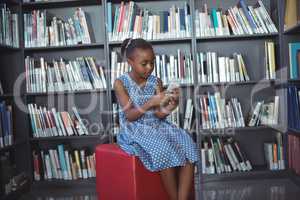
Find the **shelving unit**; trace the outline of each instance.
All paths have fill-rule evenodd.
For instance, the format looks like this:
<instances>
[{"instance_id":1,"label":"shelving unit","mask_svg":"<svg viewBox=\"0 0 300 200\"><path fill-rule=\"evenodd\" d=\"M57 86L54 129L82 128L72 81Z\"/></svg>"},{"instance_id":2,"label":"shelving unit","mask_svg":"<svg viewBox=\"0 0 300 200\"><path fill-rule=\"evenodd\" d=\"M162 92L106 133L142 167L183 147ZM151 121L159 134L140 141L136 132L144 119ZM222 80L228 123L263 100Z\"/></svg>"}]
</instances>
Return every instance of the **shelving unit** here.
<instances>
[{"instance_id":1,"label":"shelving unit","mask_svg":"<svg viewBox=\"0 0 300 200\"><path fill-rule=\"evenodd\" d=\"M75 0L27 3L21 3L15 0L6 0L18 9L20 25L20 49L0 44L0 59L4 67L0 67L0 79L7 94L0 95L0 99L11 99L16 98L13 94L14 85L19 75L25 71L24 59L27 55L36 58L43 57L47 60L58 59L62 57L69 59L73 59L80 56L93 56L102 63L106 70L105 72L107 88L105 89L40 93L28 93L23 85L19 97L25 105L32 102L50 108L55 107L59 110L70 110L72 104L84 110L92 98L97 98L97 106L90 111L80 115L91 123L100 124L101 130L90 130L97 135L33 138L29 116L25 112L15 105L15 131L18 142L12 146L3 148L0 152L15 150L20 153L16 161L21 171L26 171L31 181L31 189L37 190L42 189L52 189L56 187L62 187L75 190L82 187L95 188L95 179L67 181L61 180L42 181L34 182L33 174L32 150L38 148L51 148L58 144L65 143L75 147L87 146L92 150L97 144L111 142L114 138L110 133L113 123L112 115L108 112L112 110L112 103L117 102L111 84L111 51L119 51L122 42L108 41L108 32L106 24L107 10L107 3L111 2L113 6L120 5L121 0ZM240 143L254 167L253 171L208 175L201 173L201 163L197 164L198 172L195 176L195 188L198 200L200 200L202 186L206 184L217 184L224 181L273 179L290 178L295 176L288 166L287 162L288 156L285 152L286 170L272 171L268 170L264 157L263 143L267 141L273 141L279 131L284 137L284 148L287 149L287 133L298 134L300 131L289 129L287 125L287 93L285 85L298 84L300 80L289 80L288 75L288 42L300 40L300 24L287 30L283 30L284 0L262 0L280 32L270 34L206 37L195 37L195 24L192 23L192 37L150 40L156 54L171 54L176 55L178 49L185 53L191 53L193 60L194 74L196 74L196 54L199 52L214 51L223 56L230 56L235 52L243 54L251 81L239 82L200 83L196 75L194 84L181 84L182 94L180 98L182 102L180 106L180 118L182 122L184 115L183 109L187 98L192 98L194 105L198 104L200 93L220 91L226 99L236 97L240 100L245 120L252 109L253 102L263 99L267 100L277 94L280 98L280 109L279 124L274 126L245 127L237 128L213 129L204 130L200 128L200 120L199 111L196 110L194 119L196 124L196 130L192 135L200 149L204 137L211 135L232 136ZM23 13L29 13L35 9L46 9L56 16L70 15L77 6L91 14L92 25L95 37L95 41L91 44L83 44L67 46L39 47L24 48L23 21ZM167 0L155 1L147 0L143 1L137 0L138 5L149 9L160 10L167 9L173 5L182 6L187 1L194 22L196 9L201 9L206 2L209 7L215 7L210 0ZM265 70L264 64L265 58L264 41L275 41L276 49L277 76L275 80L264 80ZM227 0L219 6L224 9L237 4L238 0ZM246 4L254 5L258 0L245 0ZM67 102L70 97L73 102Z\"/></svg>"}]
</instances>

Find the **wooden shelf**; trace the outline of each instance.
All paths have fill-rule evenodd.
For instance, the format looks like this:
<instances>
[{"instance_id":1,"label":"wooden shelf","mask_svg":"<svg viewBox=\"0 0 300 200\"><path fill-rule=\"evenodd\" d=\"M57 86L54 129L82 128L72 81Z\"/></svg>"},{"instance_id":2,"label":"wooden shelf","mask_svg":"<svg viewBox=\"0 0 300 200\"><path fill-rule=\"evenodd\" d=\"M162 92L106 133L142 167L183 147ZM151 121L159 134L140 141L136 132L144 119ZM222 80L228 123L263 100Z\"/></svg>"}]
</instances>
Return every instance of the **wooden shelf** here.
<instances>
[{"instance_id":1,"label":"wooden shelf","mask_svg":"<svg viewBox=\"0 0 300 200\"><path fill-rule=\"evenodd\" d=\"M250 85L261 84L259 85L264 84L274 84L280 82L279 80L261 80L259 81L251 81L235 82L226 82L210 83L200 83L196 86L202 87L203 85L203 87L216 86L221 86L234 85L232 86L238 85L236 86L240 85L243 86Z\"/></svg>"},{"instance_id":2,"label":"wooden shelf","mask_svg":"<svg viewBox=\"0 0 300 200\"><path fill-rule=\"evenodd\" d=\"M173 43L186 42L191 42L192 40L191 36L186 38L174 38L164 39L148 40L147 41L153 44L169 43ZM121 45L123 41L111 41L110 40L109 45L115 46L119 46Z\"/></svg>"},{"instance_id":3,"label":"wooden shelf","mask_svg":"<svg viewBox=\"0 0 300 200\"><path fill-rule=\"evenodd\" d=\"M45 92L37 93L27 93L24 95L29 96L42 96L59 95L68 95L85 94L89 94L96 93L107 92L107 89L93 89L91 90L83 90L73 91L57 92L51 92L43 93Z\"/></svg>"},{"instance_id":4,"label":"wooden shelf","mask_svg":"<svg viewBox=\"0 0 300 200\"><path fill-rule=\"evenodd\" d=\"M0 197L1 200L9 200L18 199L24 194L29 191L29 180L28 183L27 183L19 188L15 191L3 197Z\"/></svg>"},{"instance_id":5,"label":"wooden shelf","mask_svg":"<svg viewBox=\"0 0 300 200\"><path fill-rule=\"evenodd\" d=\"M255 34L251 35L247 34L243 35L236 35L224 36L220 36L202 37L197 37L196 40L199 41L212 41L229 40L251 40L267 38L271 38L280 35L277 33L270 33L268 34Z\"/></svg>"},{"instance_id":6,"label":"wooden shelf","mask_svg":"<svg viewBox=\"0 0 300 200\"><path fill-rule=\"evenodd\" d=\"M280 127L276 125L277 126L271 127L273 126L264 126L246 127L235 127L219 129L199 129L200 135L226 135L226 132L231 133L233 133L229 130L235 131L233 132L250 131L254 131L271 130L278 130L276 129Z\"/></svg>"},{"instance_id":7,"label":"wooden shelf","mask_svg":"<svg viewBox=\"0 0 300 200\"><path fill-rule=\"evenodd\" d=\"M284 34L295 34L300 32L300 23L299 23L294 26L289 28L284 31Z\"/></svg>"},{"instance_id":8,"label":"wooden shelf","mask_svg":"<svg viewBox=\"0 0 300 200\"><path fill-rule=\"evenodd\" d=\"M98 140L102 140L106 141L108 136L103 135L99 134L100 135L92 135L76 136L64 136L48 137L43 137L35 138L31 138L30 141L35 142L44 141L48 141L48 142L52 141L69 140L80 140L87 139Z\"/></svg>"},{"instance_id":9,"label":"wooden shelf","mask_svg":"<svg viewBox=\"0 0 300 200\"><path fill-rule=\"evenodd\" d=\"M253 167L255 168L251 171L245 172L236 172L220 174L213 174L209 175L205 174L199 179L203 183L211 182L230 181L238 180L261 179L280 178L285 178L291 176L292 172L289 170L268 170L267 168L263 167Z\"/></svg>"},{"instance_id":10,"label":"wooden shelf","mask_svg":"<svg viewBox=\"0 0 300 200\"><path fill-rule=\"evenodd\" d=\"M37 181L33 182L32 187L34 190L39 189L46 189L57 188L62 187L66 189L71 187L73 188L77 188L96 187L96 178L89 178L87 179L68 180L58 180L52 179L54 180Z\"/></svg>"},{"instance_id":11,"label":"wooden shelf","mask_svg":"<svg viewBox=\"0 0 300 200\"><path fill-rule=\"evenodd\" d=\"M10 50L17 51L22 49L18 47L14 47L9 45L0 44L0 51L3 50L1 51L6 50L4 51Z\"/></svg>"},{"instance_id":12,"label":"wooden shelf","mask_svg":"<svg viewBox=\"0 0 300 200\"><path fill-rule=\"evenodd\" d=\"M47 9L65 7L76 7L94 5L101 5L101 0L63 0L65 1L59 0L55 0L57 1L49 1L37 2L33 2L23 3L22 5L23 9L27 10L42 9Z\"/></svg>"},{"instance_id":13,"label":"wooden shelf","mask_svg":"<svg viewBox=\"0 0 300 200\"><path fill-rule=\"evenodd\" d=\"M58 46L40 47L28 47L24 48L25 52L38 51L51 51L62 50L68 51L66 50L81 49L98 48L104 48L104 44L102 43L94 43L90 44L81 44L65 46Z\"/></svg>"}]
</instances>

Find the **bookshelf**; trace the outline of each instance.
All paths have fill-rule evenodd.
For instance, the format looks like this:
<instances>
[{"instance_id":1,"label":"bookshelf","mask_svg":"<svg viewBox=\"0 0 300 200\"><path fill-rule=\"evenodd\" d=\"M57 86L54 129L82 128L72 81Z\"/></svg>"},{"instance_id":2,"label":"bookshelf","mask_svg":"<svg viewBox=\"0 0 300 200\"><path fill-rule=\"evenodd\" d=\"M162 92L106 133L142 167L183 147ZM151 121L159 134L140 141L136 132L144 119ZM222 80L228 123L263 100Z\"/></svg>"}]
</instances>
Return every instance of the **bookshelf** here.
<instances>
[{"instance_id":1,"label":"bookshelf","mask_svg":"<svg viewBox=\"0 0 300 200\"><path fill-rule=\"evenodd\" d=\"M86 187L95 188L95 178L75 180L48 180L35 181L33 176L34 166L32 156L32 150L55 148L59 144L65 144L73 148L80 148L87 147L91 152L97 144L110 142L115 139L111 132L114 120L110 112L116 100L111 83L112 60L111 51L120 51L121 40L113 41L109 40L110 33L106 22L108 14L108 5L112 6L112 14L121 4L121 0L76 0L22 3L18 1L6 1L19 15L19 29L20 47L14 47L0 44L0 60L5 67L0 67L0 79L5 92L0 98L10 101L21 100L27 110L26 104L34 103L40 106L45 106L49 109L54 108L58 110L71 112L72 106L76 106L80 111L80 116L88 121L92 135L82 136L66 136L33 138L29 115L14 104L14 126L16 142L11 146L0 149L0 153L7 151L19 152L15 159L18 171L25 171L30 179L31 190L50 189L57 187L65 187L75 189ZM139 0L135 3L139 8L148 9L155 12L168 10L174 5L182 9L188 4L191 20L190 27L191 31L190 36L182 37L166 37L162 39L149 39L157 55L176 55L179 48L183 54L190 54L193 61L193 74L197 74L196 55L200 52L214 51L220 56L226 56L231 57L234 52L241 53L246 64L247 71L250 77L250 81L236 82L225 82L201 83L195 75L193 83L184 83L180 85L181 91L179 110L180 125L183 126L186 99L191 98L195 107L193 122L195 126L191 133L200 150L202 142L206 136L232 136L242 148L253 166L252 171L217 174L203 174L201 170L201 163L198 164L195 182L196 191L201 190L203 184L219 184L220 182L252 179L258 181L271 178L275 180L285 177L295 177L294 173L288 167L288 156L286 150L284 154L286 169L273 171L268 169L264 155L263 142L273 142L279 132L283 137L284 149L288 149L287 138L287 133L296 134L300 132L287 127L288 117L287 107L288 95L286 86L300 84L299 80L289 80L288 42L300 41L298 34L299 25L284 31L284 1L278 0L262 0L278 30L278 33L269 33L197 37L196 33L195 16L196 10L202 10L205 3L209 8L218 7L225 11L230 7L237 5L237 0L222 1L221 5L214 5L210 0L179 0L143 1ZM62 57L68 60L73 60L78 57L93 56L104 68L107 86L103 89L95 89L55 92L38 92L34 93L26 91L25 82L23 82L20 95L13 94L14 83L18 80L18 76L26 71L24 59L28 56L37 59L41 57L48 61ZM24 47L24 26L23 15L37 9L42 10L46 9L51 15L66 19L66 16L72 16L76 7L81 7L89 16L94 37L91 43L84 44L38 47ZM243 116L246 122L257 101L265 100L267 102L273 100L274 96L280 96L278 125L274 125L250 127L202 129L199 108L199 97L209 92L213 93L218 92L227 100L236 96L241 104ZM265 79L266 70L265 65L265 41L271 41L275 43L276 63L276 77L273 81ZM245 0L247 5L255 5L258 0ZM95 107L86 109L94 101ZM201 194L197 193L197 199L200 199Z\"/></svg>"}]
</instances>

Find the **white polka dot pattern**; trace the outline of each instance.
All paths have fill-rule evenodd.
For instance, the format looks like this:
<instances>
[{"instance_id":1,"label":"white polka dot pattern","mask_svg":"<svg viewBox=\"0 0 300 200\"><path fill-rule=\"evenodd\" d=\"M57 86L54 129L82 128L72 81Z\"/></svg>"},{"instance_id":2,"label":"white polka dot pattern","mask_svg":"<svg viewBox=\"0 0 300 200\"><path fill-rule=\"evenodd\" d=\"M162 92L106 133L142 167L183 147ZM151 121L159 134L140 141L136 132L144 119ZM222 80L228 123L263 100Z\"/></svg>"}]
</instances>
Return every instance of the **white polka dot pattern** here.
<instances>
[{"instance_id":1,"label":"white polka dot pattern","mask_svg":"<svg viewBox=\"0 0 300 200\"><path fill-rule=\"evenodd\" d=\"M198 161L198 150L195 143L186 131L177 127L165 119L160 119L154 115L153 110L146 112L144 115L134 122L128 122L123 111L119 112L120 126L120 132L117 137L117 141L122 149L131 155L138 156L146 168L151 171L159 171L168 168L178 166L184 166L187 161L194 163L194 162ZM131 79L128 73L127 73L117 78L122 81L122 82L130 97L130 98L135 106L141 106L155 94L155 88L157 84L157 78L151 74L148 78L145 86L141 88Z\"/></svg>"}]
</instances>

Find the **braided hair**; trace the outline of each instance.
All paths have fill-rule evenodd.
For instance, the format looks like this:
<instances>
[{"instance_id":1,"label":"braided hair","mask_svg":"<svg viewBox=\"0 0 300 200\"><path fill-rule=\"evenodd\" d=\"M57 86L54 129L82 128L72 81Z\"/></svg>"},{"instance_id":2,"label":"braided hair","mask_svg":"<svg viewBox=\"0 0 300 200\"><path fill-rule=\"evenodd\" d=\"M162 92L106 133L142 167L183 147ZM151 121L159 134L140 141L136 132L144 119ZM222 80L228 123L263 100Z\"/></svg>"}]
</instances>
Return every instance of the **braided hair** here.
<instances>
[{"instance_id":1,"label":"braided hair","mask_svg":"<svg viewBox=\"0 0 300 200\"><path fill-rule=\"evenodd\" d=\"M128 38L124 40L121 46L121 54L124 60L131 58L132 55L135 49L139 48L140 49L149 49L153 50L153 48L151 44L145 40L141 38L136 39Z\"/></svg>"}]
</instances>

